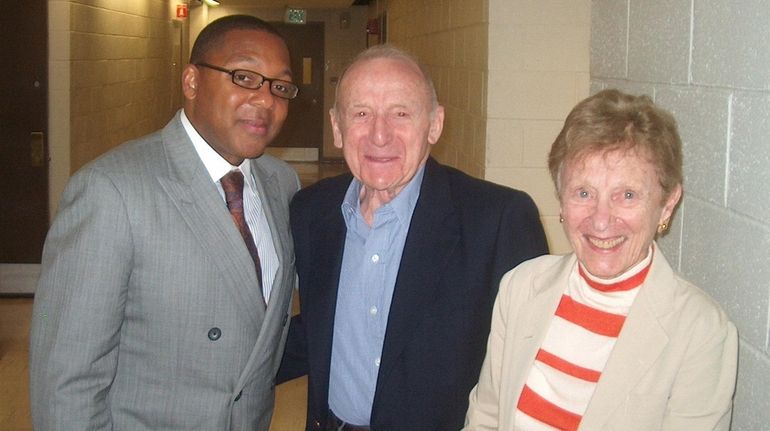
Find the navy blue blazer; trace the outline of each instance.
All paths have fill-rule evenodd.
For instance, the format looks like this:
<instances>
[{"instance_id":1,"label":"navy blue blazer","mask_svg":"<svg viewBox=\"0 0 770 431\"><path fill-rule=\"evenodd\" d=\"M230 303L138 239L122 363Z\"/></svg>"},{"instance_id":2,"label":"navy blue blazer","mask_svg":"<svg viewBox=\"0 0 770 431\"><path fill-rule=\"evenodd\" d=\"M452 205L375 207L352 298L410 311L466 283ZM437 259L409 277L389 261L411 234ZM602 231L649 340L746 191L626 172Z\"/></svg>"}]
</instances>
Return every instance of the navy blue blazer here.
<instances>
[{"instance_id":1,"label":"navy blue blazer","mask_svg":"<svg viewBox=\"0 0 770 431\"><path fill-rule=\"evenodd\" d=\"M457 430L462 427L468 404L468 394L476 383L485 354L493 304L502 275L522 261L547 253L547 244L536 206L526 193L474 178L429 158L405 245L394 291L384 343L370 424L374 431L406 431ZM321 181L297 193L290 210L298 276L301 314L292 318L286 349L277 382L308 374L308 407L307 430L320 430L328 415L328 392L334 318L346 228L340 207L353 176L347 174Z\"/></svg>"}]
</instances>

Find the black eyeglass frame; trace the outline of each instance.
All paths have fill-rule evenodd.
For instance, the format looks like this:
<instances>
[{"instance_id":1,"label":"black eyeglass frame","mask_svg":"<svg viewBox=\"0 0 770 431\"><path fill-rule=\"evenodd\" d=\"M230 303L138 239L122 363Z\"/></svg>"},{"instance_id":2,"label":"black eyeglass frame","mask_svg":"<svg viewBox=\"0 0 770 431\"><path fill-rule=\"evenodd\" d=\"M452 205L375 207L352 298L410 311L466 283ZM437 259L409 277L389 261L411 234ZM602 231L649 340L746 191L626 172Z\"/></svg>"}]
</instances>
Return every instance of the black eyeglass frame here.
<instances>
[{"instance_id":1,"label":"black eyeglass frame","mask_svg":"<svg viewBox=\"0 0 770 431\"><path fill-rule=\"evenodd\" d=\"M240 87L252 90L260 89L266 81L269 85L270 93L277 97L289 100L296 98L299 92L299 89L297 85L289 81L267 77L257 72L246 69L234 69L232 70L202 62L196 63L194 64L197 66L205 67L214 70L222 72L230 75L232 83ZM243 73L252 74L262 79L259 83L252 87L243 85L243 83L236 82L236 76L239 72ZM287 93L282 93L274 88L275 83L281 84L289 90Z\"/></svg>"}]
</instances>

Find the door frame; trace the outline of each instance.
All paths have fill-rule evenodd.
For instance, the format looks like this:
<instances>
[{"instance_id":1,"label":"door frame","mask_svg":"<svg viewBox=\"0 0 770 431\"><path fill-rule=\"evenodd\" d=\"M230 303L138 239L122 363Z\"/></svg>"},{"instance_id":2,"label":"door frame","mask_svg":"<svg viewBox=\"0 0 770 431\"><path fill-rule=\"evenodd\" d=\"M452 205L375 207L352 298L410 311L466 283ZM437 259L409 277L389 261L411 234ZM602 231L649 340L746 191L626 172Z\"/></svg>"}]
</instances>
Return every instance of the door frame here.
<instances>
[{"instance_id":1,"label":"door frame","mask_svg":"<svg viewBox=\"0 0 770 431\"><path fill-rule=\"evenodd\" d=\"M52 28L61 28L62 23L69 27L69 16L60 16L52 15L48 0L44 0L41 6L45 9L47 34L46 41L45 67L46 111L46 118L43 129L45 168L47 179L47 189L45 196L41 197L47 210L46 219L47 224L50 225L51 217L55 209L50 203L57 201L62 191L53 194L52 187L54 169L63 167L52 163L51 144L54 140L52 135L53 115L51 115L52 107L52 95L56 93L55 88L52 84L51 74L58 73L52 67L51 46L56 46L56 38L61 36L61 30L54 36ZM41 265L37 263L0 263L0 296L11 296L22 295L27 296L33 294L40 274ZM66 171L65 177L69 176L68 159L63 166Z\"/></svg>"}]
</instances>

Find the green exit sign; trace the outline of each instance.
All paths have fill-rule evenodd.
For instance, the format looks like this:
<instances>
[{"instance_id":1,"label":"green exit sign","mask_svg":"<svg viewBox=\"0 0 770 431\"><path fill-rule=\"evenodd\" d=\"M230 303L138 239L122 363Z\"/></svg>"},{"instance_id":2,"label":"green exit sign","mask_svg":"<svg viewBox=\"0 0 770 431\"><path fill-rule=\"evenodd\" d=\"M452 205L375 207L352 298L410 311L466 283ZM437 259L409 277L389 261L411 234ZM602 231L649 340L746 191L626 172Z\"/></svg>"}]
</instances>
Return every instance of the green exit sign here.
<instances>
[{"instance_id":1,"label":"green exit sign","mask_svg":"<svg viewBox=\"0 0 770 431\"><path fill-rule=\"evenodd\" d=\"M306 24L306 9L290 8L287 7L285 14L284 21L291 24Z\"/></svg>"}]
</instances>

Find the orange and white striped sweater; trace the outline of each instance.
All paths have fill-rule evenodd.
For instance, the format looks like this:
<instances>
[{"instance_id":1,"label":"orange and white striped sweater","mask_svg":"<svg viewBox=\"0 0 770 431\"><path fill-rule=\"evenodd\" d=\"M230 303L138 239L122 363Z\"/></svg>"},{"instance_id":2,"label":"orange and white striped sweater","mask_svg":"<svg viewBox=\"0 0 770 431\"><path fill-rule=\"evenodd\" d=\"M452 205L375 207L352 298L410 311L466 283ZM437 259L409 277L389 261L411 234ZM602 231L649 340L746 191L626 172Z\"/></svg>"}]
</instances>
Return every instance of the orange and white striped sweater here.
<instances>
[{"instance_id":1,"label":"orange and white striped sweater","mask_svg":"<svg viewBox=\"0 0 770 431\"><path fill-rule=\"evenodd\" d=\"M578 270L570 275L567 288L559 303L543 342L537 354L519 399L515 416L516 429L521 431L560 430L576 430L587 407L617 339L629 310L649 270L653 253L651 247L648 257L614 280L600 280L590 276L578 263Z\"/></svg>"}]
</instances>

